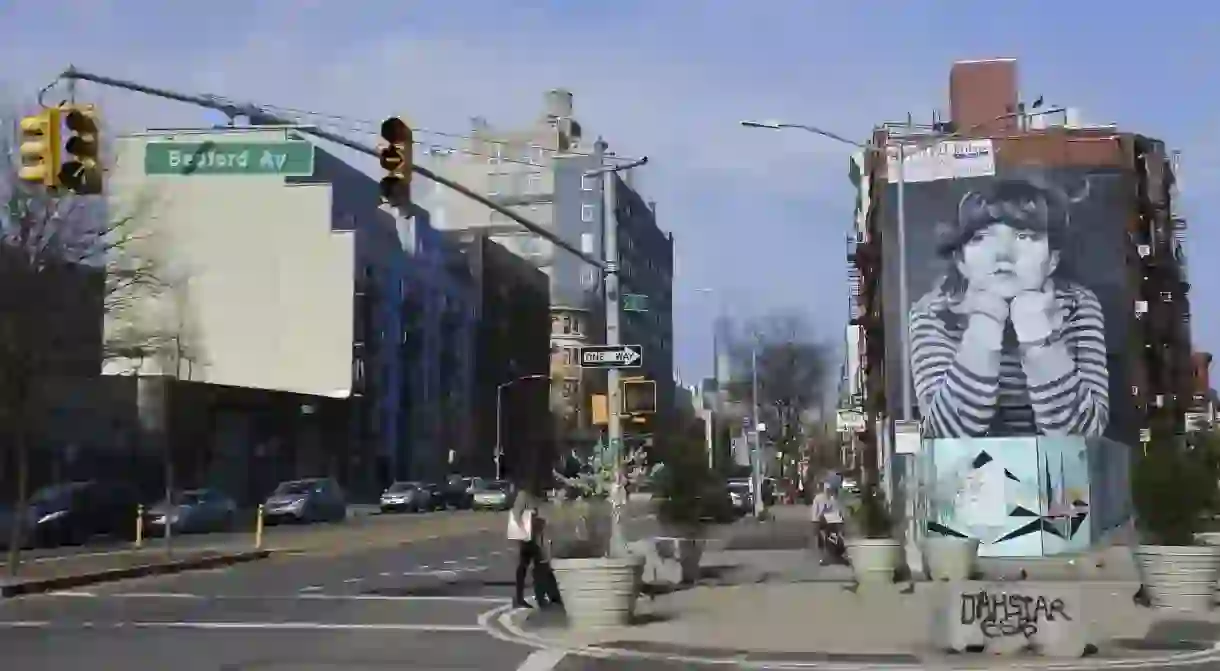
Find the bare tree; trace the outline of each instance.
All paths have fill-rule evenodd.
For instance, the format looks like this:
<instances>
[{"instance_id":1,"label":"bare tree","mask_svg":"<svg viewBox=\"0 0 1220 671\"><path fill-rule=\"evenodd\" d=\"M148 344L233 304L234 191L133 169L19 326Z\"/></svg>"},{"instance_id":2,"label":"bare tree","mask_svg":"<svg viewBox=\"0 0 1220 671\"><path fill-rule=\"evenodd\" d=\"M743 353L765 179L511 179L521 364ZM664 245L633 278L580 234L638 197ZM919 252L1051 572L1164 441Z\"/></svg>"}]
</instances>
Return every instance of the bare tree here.
<instances>
[{"instance_id":1,"label":"bare tree","mask_svg":"<svg viewBox=\"0 0 1220 671\"><path fill-rule=\"evenodd\" d=\"M831 366L829 348L816 339L812 329L799 313L792 312L778 312L740 324L729 346L731 362L731 377L728 392L743 416L749 416L753 393L753 366L757 363L759 419L767 424L767 436L787 460L800 452L810 434L809 429L820 413L826 397Z\"/></svg>"},{"instance_id":2,"label":"bare tree","mask_svg":"<svg viewBox=\"0 0 1220 671\"><path fill-rule=\"evenodd\" d=\"M140 302L161 295L166 288L140 225L149 202L137 198L125 212L111 212L103 198L53 194L15 179L21 158L17 155L16 115L0 109L0 201L6 205L0 216L0 393L0 416L15 463L16 489L14 516L9 532L8 572L15 575L19 567L29 489L30 445L41 392L55 380L97 377L107 359L130 357L133 352L146 349L160 338L121 316L134 313ZM117 317L117 327L108 329L107 316Z\"/></svg>"}]
</instances>

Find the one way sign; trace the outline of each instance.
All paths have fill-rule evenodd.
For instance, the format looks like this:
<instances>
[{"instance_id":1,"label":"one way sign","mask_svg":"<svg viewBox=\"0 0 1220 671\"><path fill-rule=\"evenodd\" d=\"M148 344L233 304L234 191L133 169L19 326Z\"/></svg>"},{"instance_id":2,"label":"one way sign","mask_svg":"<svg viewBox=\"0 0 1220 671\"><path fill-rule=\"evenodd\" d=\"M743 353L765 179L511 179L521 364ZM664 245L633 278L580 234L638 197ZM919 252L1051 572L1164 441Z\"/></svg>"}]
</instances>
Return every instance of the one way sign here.
<instances>
[{"instance_id":1,"label":"one way sign","mask_svg":"<svg viewBox=\"0 0 1220 671\"><path fill-rule=\"evenodd\" d=\"M585 346L580 349L582 368L637 368L642 366L642 345L597 345L595 346Z\"/></svg>"}]
</instances>

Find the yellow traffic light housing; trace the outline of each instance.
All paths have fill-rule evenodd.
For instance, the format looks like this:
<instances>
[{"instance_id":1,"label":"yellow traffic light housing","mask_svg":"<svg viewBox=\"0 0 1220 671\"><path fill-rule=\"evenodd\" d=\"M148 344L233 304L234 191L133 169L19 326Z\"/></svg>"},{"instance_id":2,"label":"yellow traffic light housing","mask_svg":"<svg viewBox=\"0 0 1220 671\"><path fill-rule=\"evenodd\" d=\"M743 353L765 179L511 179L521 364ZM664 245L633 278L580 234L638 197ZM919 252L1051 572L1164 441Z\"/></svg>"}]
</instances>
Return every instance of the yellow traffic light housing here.
<instances>
[{"instance_id":1,"label":"yellow traffic light housing","mask_svg":"<svg viewBox=\"0 0 1220 671\"><path fill-rule=\"evenodd\" d=\"M408 124L398 117L391 117L382 122L380 134L387 146L379 150L379 164L388 174L379 184L382 201L396 205L410 203L410 186L413 164L413 134Z\"/></svg>"},{"instance_id":2,"label":"yellow traffic light housing","mask_svg":"<svg viewBox=\"0 0 1220 671\"><path fill-rule=\"evenodd\" d=\"M100 137L98 118L93 105L73 105L63 107L64 125L71 134L64 145L64 151L73 158L62 163L58 176L59 184L77 194L84 195L101 194L103 189L103 175L99 157Z\"/></svg>"},{"instance_id":3,"label":"yellow traffic light housing","mask_svg":"<svg viewBox=\"0 0 1220 671\"><path fill-rule=\"evenodd\" d=\"M639 415L654 414L657 408L656 389L656 384L655 380L639 379L622 380L623 413L629 415Z\"/></svg>"},{"instance_id":4,"label":"yellow traffic light housing","mask_svg":"<svg viewBox=\"0 0 1220 671\"><path fill-rule=\"evenodd\" d=\"M20 129L21 136L19 150L21 163L18 169L18 179L30 183L38 183L50 189L56 188L59 184L59 168L61 157L61 110L57 108L46 108L36 115L21 118Z\"/></svg>"}]
</instances>

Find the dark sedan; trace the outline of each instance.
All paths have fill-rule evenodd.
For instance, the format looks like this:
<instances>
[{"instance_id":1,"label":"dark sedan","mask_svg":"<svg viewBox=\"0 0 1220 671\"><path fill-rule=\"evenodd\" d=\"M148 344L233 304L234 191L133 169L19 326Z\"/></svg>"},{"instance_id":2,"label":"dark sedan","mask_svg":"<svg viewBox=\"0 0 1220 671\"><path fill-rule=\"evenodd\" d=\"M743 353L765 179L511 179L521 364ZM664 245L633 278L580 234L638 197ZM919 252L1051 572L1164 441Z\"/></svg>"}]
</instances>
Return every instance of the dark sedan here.
<instances>
[{"instance_id":1,"label":"dark sedan","mask_svg":"<svg viewBox=\"0 0 1220 671\"><path fill-rule=\"evenodd\" d=\"M237 506L233 499L216 490L208 489L198 489L175 493L173 502L161 501L147 510L146 517L146 528L150 536L162 535L167 524L173 533L180 534L225 531L232 529L236 520Z\"/></svg>"}]
</instances>

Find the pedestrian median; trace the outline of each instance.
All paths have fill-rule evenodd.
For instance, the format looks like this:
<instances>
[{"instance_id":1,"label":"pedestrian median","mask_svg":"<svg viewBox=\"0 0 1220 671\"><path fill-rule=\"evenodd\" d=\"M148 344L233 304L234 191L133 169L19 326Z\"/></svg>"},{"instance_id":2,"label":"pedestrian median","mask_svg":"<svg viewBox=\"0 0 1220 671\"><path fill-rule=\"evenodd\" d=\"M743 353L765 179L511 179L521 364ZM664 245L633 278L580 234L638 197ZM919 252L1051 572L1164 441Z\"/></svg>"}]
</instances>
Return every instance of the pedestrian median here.
<instances>
[{"instance_id":1,"label":"pedestrian median","mask_svg":"<svg viewBox=\"0 0 1220 671\"><path fill-rule=\"evenodd\" d=\"M269 555L271 551L246 548L189 549L168 553L163 549L149 549L87 553L57 557L44 557L23 563L17 576L0 580L0 597L9 597L71 589L91 584L191 570L221 567L263 559Z\"/></svg>"},{"instance_id":2,"label":"pedestrian median","mask_svg":"<svg viewBox=\"0 0 1220 671\"><path fill-rule=\"evenodd\" d=\"M503 609L486 623L493 636L539 647L563 649L590 657L662 660L687 664L733 664L743 668L947 668L968 663L973 669L1013 663L1008 668L1084 669L1121 666L1155 668L1220 661L1220 612L1170 615L1139 606L1132 600L1139 579L1113 562L1083 572L1076 563L1024 565L1020 578L1001 562L980 567L989 578L959 583L922 582L858 586L849 567L821 565L815 552L796 546L803 535L796 514L780 515L766 528L748 521L728 528L723 549L705 549L696 583L671 589L644 591L631 625L583 631L569 629L560 612ZM1048 653L1060 659L1045 662L1024 652L1035 639L1041 649L1057 644L1076 653ZM991 647L1002 643L1021 648L1017 658L996 656ZM965 642L956 656L945 643L945 626ZM985 637L987 653L976 652L975 638Z\"/></svg>"},{"instance_id":3,"label":"pedestrian median","mask_svg":"<svg viewBox=\"0 0 1220 671\"><path fill-rule=\"evenodd\" d=\"M282 556L334 556L403 546L427 540L502 530L503 515L459 511L421 515L382 515L352 516L344 523L266 528L261 535L257 532L182 536L173 540L171 552L160 539L146 539L143 547L109 545L92 552L87 548L73 548L61 554L32 554L24 559L16 577L0 578L0 598L72 589L86 585L140 577L227 566Z\"/></svg>"}]
</instances>

